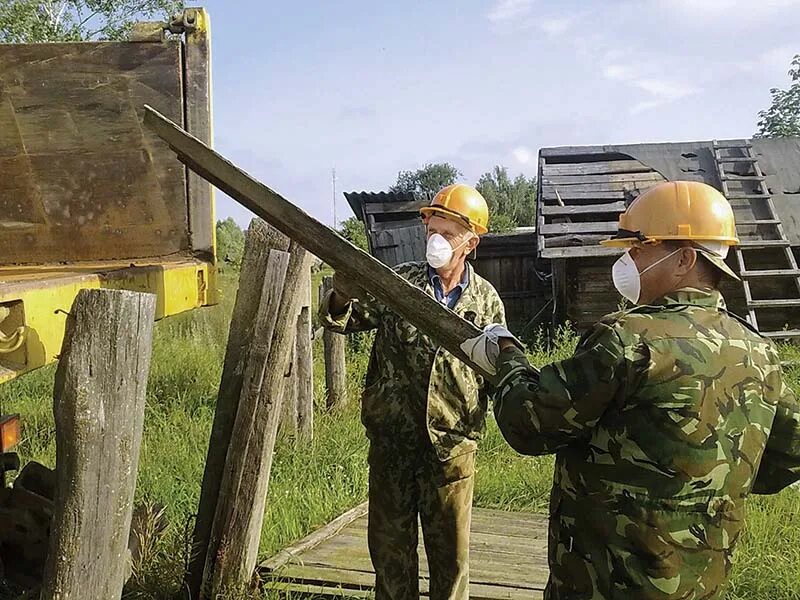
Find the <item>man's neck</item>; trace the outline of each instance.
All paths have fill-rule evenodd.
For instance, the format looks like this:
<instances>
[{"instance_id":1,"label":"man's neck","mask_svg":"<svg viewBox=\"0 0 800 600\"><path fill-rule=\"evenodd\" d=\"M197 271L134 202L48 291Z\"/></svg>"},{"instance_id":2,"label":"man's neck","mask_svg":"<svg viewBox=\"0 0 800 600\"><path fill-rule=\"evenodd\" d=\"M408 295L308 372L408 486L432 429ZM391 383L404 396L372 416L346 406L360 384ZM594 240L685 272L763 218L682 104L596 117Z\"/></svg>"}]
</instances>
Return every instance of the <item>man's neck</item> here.
<instances>
[{"instance_id":1,"label":"man's neck","mask_svg":"<svg viewBox=\"0 0 800 600\"><path fill-rule=\"evenodd\" d=\"M463 260L460 260L455 266L436 269L436 270L441 282L444 294L449 294L461 281L466 266Z\"/></svg>"}]
</instances>

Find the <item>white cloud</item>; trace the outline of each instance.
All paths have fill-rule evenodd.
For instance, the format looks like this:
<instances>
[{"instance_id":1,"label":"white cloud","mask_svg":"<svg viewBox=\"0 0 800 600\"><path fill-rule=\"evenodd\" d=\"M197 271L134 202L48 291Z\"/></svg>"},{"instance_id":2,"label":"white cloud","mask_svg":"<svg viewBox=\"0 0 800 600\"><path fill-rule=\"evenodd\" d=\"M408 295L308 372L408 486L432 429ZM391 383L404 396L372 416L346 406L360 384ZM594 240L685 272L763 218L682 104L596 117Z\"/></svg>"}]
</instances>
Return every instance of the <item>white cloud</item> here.
<instances>
[{"instance_id":1,"label":"white cloud","mask_svg":"<svg viewBox=\"0 0 800 600\"><path fill-rule=\"evenodd\" d=\"M519 146L513 149L512 154L516 161L524 165L529 163L534 157L534 153L528 148L524 146Z\"/></svg>"},{"instance_id":2,"label":"white cloud","mask_svg":"<svg viewBox=\"0 0 800 600\"><path fill-rule=\"evenodd\" d=\"M552 18L539 21L538 26L541 31L550 36L557 36L563 34L571 28L574 22L574 19L569 17L564 17L560 18Z\"/></svg>"},{"instance_id":3,"label":"white cloud","mask_svg":"<svg viewBox=\"0 0 800 600\"><path fill-rule=\"evenodd\" d=\"M496 24L507 23L527 16L530 14L534 0L497 0L487 14L488 20Z\"/></svg>"},{"instance_id":4,"label":"white cloud","mask_svg":"<svg viewBox=\"0 0 800 600\"><path fill-rule=\"evenodd\" d=\"M663 101L668 102L681 99L688 96L695 94L698 90L687 84L661 79L650 78L646 79L639 79L634 82L636 86Z\"/></svg>"},{"instance_id":5,"label":"white cloud","mask_svg":"<svg viewBox=\"0 0 800 600\"><path fill-rule=\"evenodd\" d=\"M757 72L772 78L784 75L788 72L792 60L795 55L800 53L800 47L796 46L784 45L763 52L757 56L754 60L736 62L736 66L741 70L748 73Z\"/></svg>"},{"instance_id":6,"label":"white cloud","mask_svg":"<svg viewBox=\"0 0 800 600\"><path fill-rule=\"evenodd\" d=\"M628 81L634 78L634 73L630 67L615 64L611 64L603 67L603 75L608 79L618 81Z\"/></svg>"}]
</instances>

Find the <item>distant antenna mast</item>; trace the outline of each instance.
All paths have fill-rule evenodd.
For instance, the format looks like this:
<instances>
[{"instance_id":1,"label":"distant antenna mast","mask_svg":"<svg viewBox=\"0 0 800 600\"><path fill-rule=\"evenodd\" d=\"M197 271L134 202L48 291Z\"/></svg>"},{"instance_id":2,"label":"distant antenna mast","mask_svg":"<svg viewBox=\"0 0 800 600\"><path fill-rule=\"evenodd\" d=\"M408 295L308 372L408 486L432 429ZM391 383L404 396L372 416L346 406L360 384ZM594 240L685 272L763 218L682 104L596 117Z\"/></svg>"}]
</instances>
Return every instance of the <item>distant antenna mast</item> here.
<instances>
[{"instance_id":1,"label":"distant antenna mast","mask_svg":"<svg viewBox=\"0 0 800 600\"><path fill-rule=\"evenodd\" d=\"M336 203L336 171L334 167L332 170L332 178L333 200L333 220L334 230L338 224L337 218Z\"/></svg>"}]
</instances>

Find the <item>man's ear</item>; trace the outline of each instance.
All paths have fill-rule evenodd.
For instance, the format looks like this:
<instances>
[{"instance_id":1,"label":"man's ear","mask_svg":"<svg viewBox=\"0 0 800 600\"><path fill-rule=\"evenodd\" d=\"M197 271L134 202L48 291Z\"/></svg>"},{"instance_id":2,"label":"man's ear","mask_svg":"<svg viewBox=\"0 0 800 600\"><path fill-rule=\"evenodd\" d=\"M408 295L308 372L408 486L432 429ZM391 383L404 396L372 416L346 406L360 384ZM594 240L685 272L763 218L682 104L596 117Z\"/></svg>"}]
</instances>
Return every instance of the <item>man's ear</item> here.
<instances>
[{"instance_id":1,"label":"man's ear","mask_svg":"<svg viewBox=\"0 0 800 600\"><path fill-rule=\"evenodd\" d=\"M687 246L682 248L680 255L680 260L678 266L679 271L682 275L690 272L695 266L697 262L697 251L691 247Z\"/></svg>"},{"instance_id":2,"label":"man's ear","mask_svg":"<svg viewBox=\"0 0 800 600\"><path fill-rule=\"evenodd\" d=\"M469 239L467 246L468 250L467 255L472 254L476 249L480 242L480 238L476 235Z\"/></svg>"}]
</instances>

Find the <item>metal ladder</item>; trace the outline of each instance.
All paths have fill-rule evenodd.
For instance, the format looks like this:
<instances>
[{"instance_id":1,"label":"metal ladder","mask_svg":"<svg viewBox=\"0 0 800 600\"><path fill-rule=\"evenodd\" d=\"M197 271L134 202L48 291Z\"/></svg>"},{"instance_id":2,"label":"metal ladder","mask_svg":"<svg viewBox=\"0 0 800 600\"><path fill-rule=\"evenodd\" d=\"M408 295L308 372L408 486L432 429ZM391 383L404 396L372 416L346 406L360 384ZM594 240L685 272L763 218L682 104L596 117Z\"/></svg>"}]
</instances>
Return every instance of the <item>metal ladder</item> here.
<instances>
[{"instance_id":1,"label":"metal ladder","mask_svg":"<svg viewBox=\"0 0 800 600\"><path fill-rule=\"evenodd\" d=\"M771 194L766 184L766 180L749 140L719 142L714 139L713 150L717 172L723 193L735 209L751 209L753 219L737 219L736 224L740 244L734 247L748 312L747 321L767 337L774 338L800 338L800 329L771 331L763 331L759 328L757 310L800 307L800 270L780 220L777 216ZM791 298L754 299L752 284L766 278L792 278L796 289ZM748 269L745 260L746 252L768 248L779 249L785 262L777 268L759 269ZM744 227L756 227L759 235L753 236L742 235L739 229ZM745 165L745 174L732 171L738 165ZM731 190L730 183L738 183L741 187ZM754 185L755 190L746 190L745 185ZM766 234L768 239L762 239Z\"/></svg>"}]
</instances>

